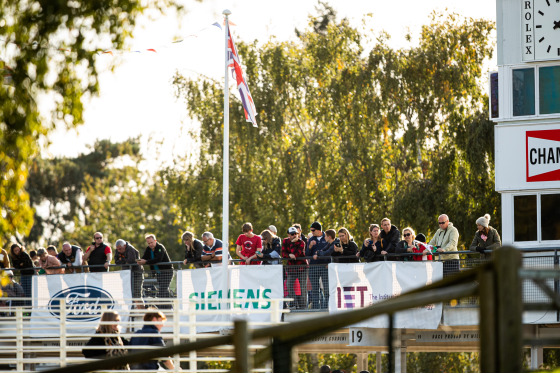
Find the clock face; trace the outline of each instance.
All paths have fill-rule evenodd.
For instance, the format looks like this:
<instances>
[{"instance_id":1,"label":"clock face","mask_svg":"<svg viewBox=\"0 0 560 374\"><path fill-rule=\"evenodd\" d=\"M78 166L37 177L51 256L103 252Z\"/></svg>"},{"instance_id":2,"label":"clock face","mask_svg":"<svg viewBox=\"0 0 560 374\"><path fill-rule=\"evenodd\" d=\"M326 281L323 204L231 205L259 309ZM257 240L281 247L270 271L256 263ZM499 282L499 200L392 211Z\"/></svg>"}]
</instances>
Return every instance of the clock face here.
<instances>
[{"instance_id":1,"label":"clock face","mask_svg":"<svg viewBox=\"0 0 560 374\"><path fill-rule=\"evenodd\" d=\"M535 60L539 60L560 59L560 0L533 0L533 22L534 48Z\"/></svg>"}]
</instances>

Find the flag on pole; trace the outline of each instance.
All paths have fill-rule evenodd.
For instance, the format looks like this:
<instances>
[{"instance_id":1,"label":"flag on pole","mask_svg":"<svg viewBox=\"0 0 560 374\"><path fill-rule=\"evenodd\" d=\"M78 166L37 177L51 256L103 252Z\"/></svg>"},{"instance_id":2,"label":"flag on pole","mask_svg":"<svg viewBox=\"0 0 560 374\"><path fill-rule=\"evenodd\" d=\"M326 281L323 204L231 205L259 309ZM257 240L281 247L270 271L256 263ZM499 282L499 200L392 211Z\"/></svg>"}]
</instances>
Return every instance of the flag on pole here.
<instances>
[{"instance_id":1,"label":"flag on pole","mask_svg":"<svg viewBox=\"0 0 560 374\"><path fill-rule=\"evenodd\" d=\"M252 123L254 127L257 127L256 114L257 116L256 109L242 70L241 67L239 58L229 27L227 27L228 37L227 55L228 57L228 67L231 67L232 71L232 76L236 81L245 114L246 121Z\"/></svg>"}]
</instances>

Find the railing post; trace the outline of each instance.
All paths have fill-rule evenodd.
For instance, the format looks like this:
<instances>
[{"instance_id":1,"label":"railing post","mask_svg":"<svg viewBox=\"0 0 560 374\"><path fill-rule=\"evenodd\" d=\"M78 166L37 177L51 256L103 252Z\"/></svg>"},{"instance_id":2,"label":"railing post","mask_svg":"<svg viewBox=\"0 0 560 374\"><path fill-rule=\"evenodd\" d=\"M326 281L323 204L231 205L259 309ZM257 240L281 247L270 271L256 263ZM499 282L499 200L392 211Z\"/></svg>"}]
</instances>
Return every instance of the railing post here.
<instances>
[{"instance_id":1,"label":"railing post","mask_svg":"<svg viewBox=\"0 0 560 374\"><path fill-rule=\"evenodd\" d=\"M497 336L496 303L495 286L496 288L494 271L486 270L481 269L478 276L479 288L479 321L480 343L480 368L482 373L488 373L497 372Z\"/></svg>"},{"instance_id":2,"label":"railing post","mask_svg":"<svg viewBox=\"0 0 560 374\"><path fill-rule=\"evenodd\" d=\"M189 302L189 342L195 342L196 340L197 329L196 324L196 306L193 302ZM193 350L189 352L189 372L197 372L197 352Z\"/></svg>"},{"instance_id":3,"label":"railing post","mask_svg":"<svg viewBox=\"0 0 560 374\"><path fill-rule=\"evenodd\" d=\"M555 249L554 254L554 269L559 269L560 261L559 257L558 256L558 249ZM554 293L557 294L560 292L560 279L556 278L554 280ZM560 310L557 310L556 315L557 313L557 322L560 322Z\"/></svg>"},{"instance_id":4,"label":"railing post","mask_svg":"<svg viewBox=\"0 0 560 374\"><path fill-rule=\"evenodd\" d=\"M23 360L24 356L24 343L23 345L24 340L23 336L24 332L23 325L23 308L19 307L15 310L16 316L16 350L17 348L16 356L16 366L18 372L23 372L24 368Z\"/></svg>"},{"instance_id":5,"label":"railing post","mask_svg":"<svg viewBox=\"0 0 560 374\"><path fill-rule=\"evenodd\" d=\"M175 298L172 302L173 302L173 341L174 345L180 344L180 338L181 334L180 327L180 320L181 316L179 299ZM180 371L180 354L176 354L174 357L174 371L176 372Z\"/></svg>"},{"instance_id":6,"label":"railing post","mask_svg":"<svg viewBox=\"0 0 560 374\"><path fill-rule=\"evenodd\" d=\"M233 340L235 353L235 357L234 372L241 373L247 373L250 371L248 347L250 342L249 335L247 327L247 321L243 320L235 320L234 323L234 333Z\"/></svg>"},{"instance_id":7,"label":"railing post","mask_svg":"<svg viewBox=\"0 0 560 374\"><path fill-rule=\"evenodd\" d=\"M59 303L60 329L60 366L64 368L67 364L67 349L66 344L67 346L66 335L67 330L66 317L66 306L65 299L61 298Z\"/></svg>"},{"instance_id":8,"label":"railing post","mask_svg":"<svg viewBox=\"0 0 560 374\"><path fill-rule=\"evenodd\" d=\"M497 304L496 303L497 341L497 359L498 359L496 371L501 372L522 372L522 313L523 309L522 292L522 287L519 275L519 270L521 266L521 254L517 249L510 247L504 247L494 252L494 267L496 274L496 288L495 288Z\"/></svg>"},{"instance_id":9,"label":"railing post","mask_svg":"<svg viewBox=\"0 0 560 374\"><path fill-rule=\"evenodd\" d=\"M389 321L388 342L388 372L391 373L395 373L395 367L394 344L394 314L388 314Z\"/></svg>"},{"instance_id":10,"label":"railing post","mask_svg":"<svg viewBox=\"0 0 560 374\"><path fill-rule=\"evenodd\" d=\"M272 350L273 372L278 373L289 373L293 372L292 355L292 351L293 347L290 343L282 341L277 338L273 338L271 346Z\"/></svg>"}]
</instances>

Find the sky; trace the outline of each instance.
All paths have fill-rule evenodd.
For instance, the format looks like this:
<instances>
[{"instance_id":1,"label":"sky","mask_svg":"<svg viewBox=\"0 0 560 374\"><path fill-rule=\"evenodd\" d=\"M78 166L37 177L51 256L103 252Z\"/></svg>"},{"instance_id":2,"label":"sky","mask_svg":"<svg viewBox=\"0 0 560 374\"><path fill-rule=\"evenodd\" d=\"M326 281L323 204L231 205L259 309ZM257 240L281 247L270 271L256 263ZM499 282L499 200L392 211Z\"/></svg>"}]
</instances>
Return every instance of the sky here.
<instances>
[{"instance_id":1,"label":"sky","mask_svg":"<svg viewBox=\"0 0 560 374\"><path fill-rule=\"evenodd\" d=\"M285 0L281 2L260 0L211 0L200 2L185 0L186 13L179 21L173 12L156 18L142 17L139 22L128 48L143 51L137 54L126 50L100 55L97 62L100 70L100 95L85 103L85 124L74 130L58 130L51 135L49 144L43 151L42 157L67 156L73 157L85 152L98 139L109 139L114 142L123 141L131 137L141 136L143 152L147 160L147 169L156 169L163 164L170 164L174 157L191 151L196 145L189 137L187 131L198 126L189 117L182 99L177 99L171 82L176 72L192 78L202 75L224 81L224 32L211 24L216 22L223 23L223 9L231 10L230 20L234 23L232 33L235 41L251 42L257 40L263 44L272 38L282 41L296 39L294 29L306 29L309 15L317 16L317 2L305 0ZM338 14L337 19L347 18L352 26L364 30L373 30L373 37L384 31L391 35L390 45L395 48L403 48L410 45L405 39L406 33L411 32L414 43L423 24L428 24L431 12L455 12L465 17L496 19L495 2L491 0L420 0L380 1L328 0ZM247 76L248 84L251 89L251 77ZM254 98L258 111L258 96ZM491 60L490 69L497 63ZM362 28L364 17L366 27Z\"/></svg>"}]
</instances>

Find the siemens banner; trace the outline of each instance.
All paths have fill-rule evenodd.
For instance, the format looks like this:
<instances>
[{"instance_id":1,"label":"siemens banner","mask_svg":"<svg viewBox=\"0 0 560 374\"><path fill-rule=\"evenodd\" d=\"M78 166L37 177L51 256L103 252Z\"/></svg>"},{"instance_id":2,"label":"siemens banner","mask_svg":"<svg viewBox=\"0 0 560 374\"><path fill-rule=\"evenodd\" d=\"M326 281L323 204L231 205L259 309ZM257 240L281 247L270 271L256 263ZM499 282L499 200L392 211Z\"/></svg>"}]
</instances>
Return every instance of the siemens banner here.
<instances>
[{"instance_id":1,"label":"siemens banner","mask_svg":"<svg viewBox=\"0 0 560 374\"><path fill-rule=\"evenodd\" d=\"M120 315L122 321L126 321L128 317L128 306L125 300L132 298L131 289L130 270L115 272L41 275L33 276L33 308L31 322L31 336L60 336L61 320L61 313L64 314L65 332L75 334L94 334L103 310L116 310ZM61 303L65 305L61 310Z\"/></svg>"},{"instance_id":2,"label":"siemens banner","mask_svg":"<svg viewBox=\"0 0 560 374\"><path fill-rule=\"evenodd\" d=\"M223 295L222 288L224 272L221 267L216 267L177 271L177 289L178 297L183 300L181 307L187 315L181 317L181 321L188 321L192 318L199 322L206 322L203 326L197 326L197 332L205 332L216 331L226 328L227 323L235 319L247 319L254 323L262 322L266 327L271 321L280 321L280 313L272 316L272 299L283 299L283 288L282 265L267 265L265 266L235 266L229 268L229 289L227 295ZM181 333L189 333L188 326L181 326Z\"/></svg>"},{"instance_id":3,"label":"siemens banner","mask_svg":"<svg viewBox=\"0 0 560 374\"><path fill-rule=\"evenodd\" d=\"M328 267L330 296L329 301L329 313L335 313L358 308L362 308L399 295L413 289L421 287L442 279L443 275L443 264L439 262L422 262L418 261L400 262L387 261L371 263L341 264L331 263ZM437 329L442 317L442 303L428 305L397 313L395 317L395 328ZM358 323L353 327L387 328L389 324L387 315L383 315Z\"/></svg>"}]
</instances>

